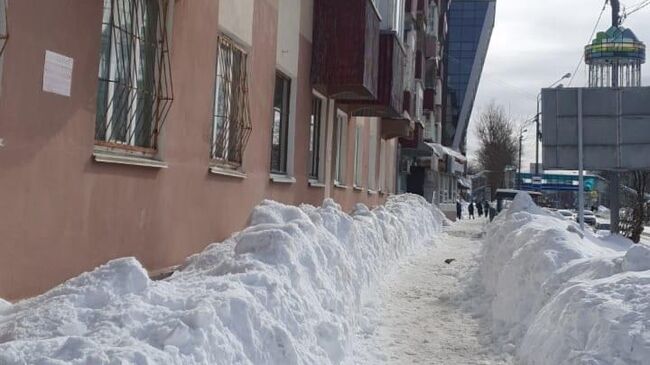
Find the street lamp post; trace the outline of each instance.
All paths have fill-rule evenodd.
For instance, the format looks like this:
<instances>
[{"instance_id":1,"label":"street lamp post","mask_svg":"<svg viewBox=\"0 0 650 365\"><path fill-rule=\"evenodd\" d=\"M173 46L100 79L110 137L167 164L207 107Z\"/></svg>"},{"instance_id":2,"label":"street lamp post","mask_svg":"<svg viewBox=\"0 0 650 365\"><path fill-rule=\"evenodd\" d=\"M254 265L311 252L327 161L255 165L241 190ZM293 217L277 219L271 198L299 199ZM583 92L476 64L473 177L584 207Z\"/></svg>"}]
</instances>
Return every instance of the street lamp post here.
<instances>
[{"instance_id":1,"label":"street lamp post","mask_svg":"<svg viewBox=\"0 0 650 365\"><path fill-rule=\"evenodd\" d=\"M527 132L527 129L523 129L520 133L519 138L519 159L518 164L517 183L517 187L520 191L521 189L521 174L522 154L522 150L523 134Z\"/></svg>"},{"instance_id":2,"label":"street lamp post","mask_svg":"<svg viewBox=\"0 0 650 365\"><path fill-rule=\"evenodd\" d=\"M536 132L535 141L536 147L535 170L535 176L539 175L539 143L541 134L540 129L540 119L541 113L540 109L541 99L541 91L537 97L537 111L535 119L536 123ZM569 78L573 75L571 73L567 73L561 78L549 86L548 88L553 88L563 80Z\"/></svg>"}]
</instances>

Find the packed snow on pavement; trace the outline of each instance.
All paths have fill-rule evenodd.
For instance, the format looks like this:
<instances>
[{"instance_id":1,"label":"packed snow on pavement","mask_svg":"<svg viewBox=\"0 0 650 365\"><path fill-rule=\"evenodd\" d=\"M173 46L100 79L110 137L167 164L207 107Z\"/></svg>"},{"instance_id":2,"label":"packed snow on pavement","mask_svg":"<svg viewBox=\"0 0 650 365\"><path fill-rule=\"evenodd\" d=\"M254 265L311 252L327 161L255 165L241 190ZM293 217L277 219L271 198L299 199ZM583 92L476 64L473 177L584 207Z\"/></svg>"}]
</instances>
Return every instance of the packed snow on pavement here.
<instances>
[{"instance_id":1,"label":"packed snow on pavement","mask_svg":"<svg viewBox=\"0 0 650 365\"><path fill-rule=\"evenodd\" d=\"M12 305L6 302L0 303L0 364L11 364L334 364L351 362L352 347L361 312L362 298L384 273L402 257L432 244L432 239L439 234L444 216L420 197L405 195L390 198L386 205L372 210L360 204L352 215L346 215L334 201L328 200L319 208L308 206L294 207L268 201L253 209L249 227L222 243L210 245L204 252L189 258L182 269L166 280L151 281L142 265L134 258L117 259L73 279L44 294Z\"/></svg>"},{"instance_id":2,"label":"packed snow on pavement","mask_svg":"<svg viewBox=\"0 0 650 365\"><path fill-rule=\"evenodd\" d=\"M630 241L617 237L598 237L587 231L581 232L576 223L550 213L536 206L528 195L520 194L508 210L497 217L487 229L480 266L472 288L483 293L483 299L464 303L482 315L495 341L495 347L505 353L512 353L519 363L533 365L561 364L584 365L642 365L650 363L650 247L643 245L632 245Z\"/></svg>"},{"instance_id":3,"label":"packed snow on pavement","mask_svg":"<svg viewBox=\"0 0 650 365\"><path fill-rule=\"evenodd\" d=\"M395 270L389 274L374 298L370 298L364 305L362 325L359 329L358 341L355 345L355 364L422 364L503 365L512 364L510 353L495 353L490 338L482 335L481 322L469 311L464 309L464 302L477 300L477 292L466 292L464 283L469 281L476 269L480 255L482 233L488 220L481 218L473 220L464 220L444 229L444 234L437 238L435 245L426 248L400 262Z\"/></svg>"}]
</instances>

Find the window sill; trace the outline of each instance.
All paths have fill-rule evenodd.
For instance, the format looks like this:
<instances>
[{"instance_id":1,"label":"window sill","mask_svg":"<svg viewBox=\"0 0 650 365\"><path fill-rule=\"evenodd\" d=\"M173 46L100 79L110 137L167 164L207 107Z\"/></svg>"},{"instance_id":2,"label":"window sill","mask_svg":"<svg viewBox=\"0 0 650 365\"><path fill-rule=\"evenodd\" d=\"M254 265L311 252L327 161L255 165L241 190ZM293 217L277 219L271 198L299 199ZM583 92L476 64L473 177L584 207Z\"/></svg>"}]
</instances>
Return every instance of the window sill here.
<instances>
[{"instance_id":1,"label":"window sill","mask_svg":"<svg viewBox=\"0 0 650 365\"><path fill-rule=\"evenodd\" d=\"M286 175L274 174L270 174L270 179L273 183L286 184L292 184L296 183L296 179L293 177Z\"/></svg>"},{"instance_id":2,"label":"window sill","mask_svg":"<svg viewBox=\"0 0 650 365\"><path fill-rule=\"evenodd\" d=\"M367 190L367 193L370 195L377 195L379 194L378 191L372 190L368 189L370 190Z\"/></svg>"},{"instance_id":3,"label":"window sill","mask_svg":"<svg viewBox=\"0 0 650 365\"><path fill-rule=\"evenodd\" d=\"M166 162L152 158L117 153L100 150L95 150L93 153L93 157L96 162L126 165L155 168L162 169L168 168L168 164Z\"/></svg>"},{"instance_id":4,"label":"window sill","mask_svg":"<svg viewBox=\"0 0 650 365\"><path fill-rule=\"evenodd\" d=\"M340 183L336 182L334 182L334 187L337 188L345 190L349 189L349 187Z\"/></svg>"},{"instance_id":5,"label":"window sill","mask_svg":"<svg viewBox=\"0 0 650 365\"><path fill-rule=\"evenodd\" d=\"M319 181L314 179L310 179L308 182L308 184L310 187L317 188L325 188L325 184Z\"/></svg>"},{"instance_id":6,"label":"window sill","mask_svg":"<svg viewBox=\"0 0 650 365\"><path fill-rule=\"evenodd\" d=\"M364 188L360 186L354 185L353 188L353 190L358 191L365 191L365 188Z\"/></svg>"},{"instance_id":7,"label":"window sill","mask_svg":"<svg viewBox=\"0 0 650 365\"><path fill-rule=\"evenodd\" d=\"M219 166L210 166L208 171L212 174L230 177L235 178L243 179L248 178L246 174L240 171L227 168Z\"/></svg>"}]
</instances>

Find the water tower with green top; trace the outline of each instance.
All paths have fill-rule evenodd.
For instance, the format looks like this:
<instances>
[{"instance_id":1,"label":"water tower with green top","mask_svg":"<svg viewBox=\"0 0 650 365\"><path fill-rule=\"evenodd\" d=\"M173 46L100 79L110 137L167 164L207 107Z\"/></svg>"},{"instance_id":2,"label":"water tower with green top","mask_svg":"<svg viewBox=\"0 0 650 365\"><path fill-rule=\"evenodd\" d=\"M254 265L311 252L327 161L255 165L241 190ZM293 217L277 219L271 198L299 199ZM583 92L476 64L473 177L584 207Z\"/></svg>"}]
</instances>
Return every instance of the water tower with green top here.
<instances>
[{"instance_id":1,"label":"water tower with green top","mask_svg":"<svg viewBox=\"0 0 650 365\"><path fill-rule=\"evenodd\" d=\"M599 32L591 44L585 46L585 60L588 67L588 87L641 87L641 67L645 62L645 44L639 40L631 30L621 26L620 5L618 0L612 0L612 25L606 32Z\"/></svg>"}]
</instances>

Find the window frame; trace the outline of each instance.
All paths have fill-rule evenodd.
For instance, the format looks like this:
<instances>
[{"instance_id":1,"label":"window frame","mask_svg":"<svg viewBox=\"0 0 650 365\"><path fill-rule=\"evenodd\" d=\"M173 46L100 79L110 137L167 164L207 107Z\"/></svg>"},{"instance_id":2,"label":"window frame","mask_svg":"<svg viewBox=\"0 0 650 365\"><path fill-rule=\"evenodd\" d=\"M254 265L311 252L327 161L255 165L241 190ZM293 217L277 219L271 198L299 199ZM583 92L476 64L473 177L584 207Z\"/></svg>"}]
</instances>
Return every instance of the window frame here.
<instances>
[{"instance_id":1,"label":"window frame","mask_svg":"<svg viewBox=\"0 0 650 365\"><path fill-rule=\"evenodd\" d=\"M103 0L102 33L99 65L95 128L95 151L118 151L137 154L146 157L152 157L159 152L159 141L161 132L173 99L173 95L169 57L170 43L168 37L171 29L173 2L166 0L156 0L157 10L153 18L140 18L149 3L141 0L127 0L127 6L122 3L122 10L115 9L116 0ZM115 13L124 12L115 24ZM150 21L147 25L141 27L139 22ZM149 49L153 43L157 47ZM147 36L156 38L150 40Z\"/></svg>"},{"instance_id":2,"label":"window frame","mask_svg":"<svg viewBox=\"0 0 650 365\"><path fill-rule=\"evenodd\" d=\"M237 43L233 38L220 32L217 36L217 46L215 70L213 111L212 115L210 156L213 165L233 170L242 170L245 150L252 129L250 118L248 87L249 62L249 54L246 48ZM221 87L225 83L224 92L229 100L219 98L221 94ZM233 61L237 56L241 63L237 67ZM220 112L220 100L224 100L223 112ZM229 51L229 58L221 53L225 51ZM230 66L224 66L221 62L230 62ZM223 128L225 136L220 137ZM225 71L227 76L222 69L228 67ZM219 142L223 140L223 147ZM240 73L235 75L235 71Z\"/></svg>"},{"instance_id":3,"label":"window frame","mask_svg":"<svg viewBox=\"0 0 650 365\"><path fill-rule=\"evenodd\" d=\"M379 190L377 187L377 162L379 139L379 122L375 122L375 121L371 119L369 127L369 136L368 159L368 181L367 185L369 191L374 191Z\"/></svg>"},{"instance_id":4,"label":"window frame","mask_svg":"<svg viewBox=\"0 0 650 365\"><path fill-rule=\"evenodd\" d=\"M355 124L355 138L354 161L354 175L353 188L363 188L363 161L362 163L363 155L363 151L364 145L363 140L364 128L363 124L358 121Z\"/></svg>"},{"instance_id":5,"label":"window frame","mask_svg":"<svg viewBox=\"0 0 650 365\"><path fill-rule=\"evenodd\" d=\"M2 84L3 66L6 48L9 39L8 28L8 19L7 0L0 0L0 94L2 91Z\"/></svg>"},{"instance_id":6,"label":"window frame","mask_svg":"<svg viewBox=\"0 0 650 365\"><path fill-rule=\"evenodd\" d=\"M387 188L386 184L387 176L386 156L387 142L383 137L380 141L379 164L380 167L378 187L380 192L385 193Z\"/></svg>"},{"instance_id":7,"label":"window frame","mask_svg":"<svg viewBox=\"0 0 650 365\"><path fill-rule=\"evenodd\" d=\"M326 136L327 114L327 101L326 97L322 95L315 90L312 90L312 111L310 115L309 125L308 166L307 171L309 180L314 182L321 183L324 181L324 164L321 157L324 156ZM320 113L318 113L318 126L315 128L314 112L315 104L316 102L320 103Z\"/></svg>"},{"instance_id":8,"label":"window frame","mask_svg":"<svg viewBox=\"0 0 650 365\"><path fill-rule=\"evenodd\" d=\"M334 168L333 170L334 174L333 178L334 184L338 185L345 186L347 159L347 153L348 145L347 140L348 136L349 118L348 114L337 108L336 115L334 133L333 132L334 152Z\"/></svg>"},{"instance_id":9,"label":"window frame","mask_svg":"<svg viewBox=\"0 0 650 365\"><path fill-rule=\"evenodd\" d=\"M275 77L275 83L273 97L273 109L271 125L271 139L270 168L271 174L280 175L288 175L289 171L289 134L291 114L292 86L292 79L283 72L276 70ZM279 158L278 165L275 167L274 155L273 151L276 126L276 117L279 113L280 118L279 123L278 139L279 149ZM283 86L282 93L281 107L287 110L279 109L276 105L276 98L278 90L278 81L281 81Z\"/></svg>"}]
</instances>

